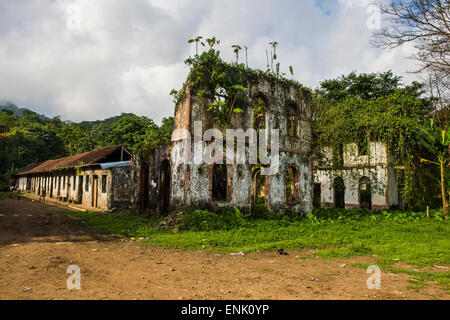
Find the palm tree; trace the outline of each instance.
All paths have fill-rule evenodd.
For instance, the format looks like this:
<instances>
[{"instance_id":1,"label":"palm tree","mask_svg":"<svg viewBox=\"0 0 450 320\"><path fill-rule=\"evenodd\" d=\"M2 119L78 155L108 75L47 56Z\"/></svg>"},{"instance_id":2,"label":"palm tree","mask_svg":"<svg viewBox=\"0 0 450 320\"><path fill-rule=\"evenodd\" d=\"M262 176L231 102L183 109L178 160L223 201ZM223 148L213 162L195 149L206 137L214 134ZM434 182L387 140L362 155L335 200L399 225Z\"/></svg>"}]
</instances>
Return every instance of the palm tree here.
<instances>
[{"instance_id":1,"label":"palm tree","mask_svg":"<svg viewBox=\"0 0 450 320\"><path fill-rule=\"evenodd\" d=\"M246 46L244 46L245 50L246 60L246 66L248 69L248 47Z\"/></svg>"},{"instance_id":2,"label":"palm tree","mask_svg":"<svg viewBox=\"0 0 450 320\"><path fill-rule=\"evenodd\" d=\"M234 52L236 55L236 63L238 63L239 53L239 52L242 48L238 45L232 45L232 48L234 48Z\"/></svg>"},{"instance_id":3,"label":"palm tree","mask_svg":"<svg viewBox=\"0 0 450 320\"><path fill-rule=\"evenodd\" d=\"M272 47L273 49L273 53L271 50L271 67L270 67L272 71L273 72L274 72L273 67L273 61L277 59L276 51L276 47L278 44L278 42L274 41L269 43Z\"/></svg>"},{"instance_id":4,"label":"palm tree","mask_svg":"<svg viewBox=\"0 0 450 320\"><path fill-rule=\"evenodd\" d=\"M276 51L276 47L278 44L278 42L274 41L270 43L269 43L272 47L274 51L273 52L273 59L276 60L277 58Z\"/></svg>"},{"instance_id":5,"label":"palm tree","mask_svg":"<svg viewBox=\"0 0 450 320\"><path fill-rule=\"evenodd\" d=\"M200 40L204 37L200 36L195 37L197 38L190 39L189 38L188 43L192 43L195 42L196 46L196 55L198 55L198 45L199 41L204 47L204 43Z\"/></svg>"},{"instance_id":6,"label":"palm tree","mask_svg":"<svg viewBox=\"0 0 450 320\"><path fill-rule=\"evenodd\" d=\"M420 158L420 162L439 166L440 170L440 180L442 203L444 215L447 217L448 207L447 196L445 186L445 180L447 168L450 166L450 126L444 130L434 125L433 119L431 120L430 127L426 129L422 128L420 133L420 141L422 145L434 158L433 160Z\"/></svg>"}]
</instances>

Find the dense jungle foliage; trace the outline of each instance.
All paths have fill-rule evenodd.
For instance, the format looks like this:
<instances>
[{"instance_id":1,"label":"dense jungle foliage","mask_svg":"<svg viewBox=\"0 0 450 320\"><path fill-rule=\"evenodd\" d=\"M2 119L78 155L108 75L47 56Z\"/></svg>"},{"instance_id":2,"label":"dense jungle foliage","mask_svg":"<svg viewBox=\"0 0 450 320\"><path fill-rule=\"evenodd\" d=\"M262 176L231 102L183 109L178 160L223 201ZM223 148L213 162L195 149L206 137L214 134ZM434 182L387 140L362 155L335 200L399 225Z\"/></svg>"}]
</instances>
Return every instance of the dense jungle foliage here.
<instances>
[{"instance_id":1,"label":"dense jungle foliage","mask_svg":"<svg viewBox=\"0 0 450 320\"><path fill-rule=\"evenodd\" d=\"M47 160L81 153L113 145L121 144L144 159L159 145L170 141L173 123L173 117L163 119L161 127L154 123L152 119L143 116L139 116L129 113L99 121L86 121L78 123L67 121L62 121L57 117L51 119L43 117L30 110L23 110L19 115L15 115L12 110L2 109L0 113L0 191L8 188L9 180L12 174L32 164L39 163Z\"/></svg>"},{"instance_id":2,"label":"dense jungle foliage","mask_svg":"<svg viewBox=\"0 0 450 320\"><path fill-rule=\"evenodd\" d=\"M431 99L425 98L423 85L415 82L410 85L403 85L401 79L389 71L384 73L374 74L351 74L323 82L315 92L314 106L314 154L318 161L323 160L323 147L327 146L333 149L333 167L330 172L338 171L342 166L342 151L356 152L353 150L346 150L346 145L353 142L368 151L368 141L379 141L385 143L389 157L389 161L398 168L400 188L406 207L413 209L422 209L428 205L436 208L442 202L443 194L448 198L449 184L449 144L450 132L447 122L434 123L434 105ZM438 148L444 157L444 181L440 179L439 166L431 166L423 159L436 159L439 153ZM430 147L424 138L440 140L440 136L445 136L444 141L434 141L430 144L438 143L439 148ZM441 192L441 182L447 191Z\"/></svg>"}]
</instances>

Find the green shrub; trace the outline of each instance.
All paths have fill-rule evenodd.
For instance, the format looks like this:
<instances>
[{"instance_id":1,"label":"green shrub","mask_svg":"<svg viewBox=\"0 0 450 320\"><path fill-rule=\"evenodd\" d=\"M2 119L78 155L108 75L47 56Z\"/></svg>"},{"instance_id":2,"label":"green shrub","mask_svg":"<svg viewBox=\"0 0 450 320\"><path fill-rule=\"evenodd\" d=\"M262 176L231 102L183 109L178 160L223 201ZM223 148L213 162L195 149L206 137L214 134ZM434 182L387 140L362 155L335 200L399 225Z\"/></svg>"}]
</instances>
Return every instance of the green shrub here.
<instances>
[{"instance_id":1,"label":"green shrub","mask_svg":"<svg viewBox=\"0 0 450 320\"><path fill-rule=\"evenodd\" d=\"M9 185L6 181L0 180L0 191L8 191L9 187Z\"/></svg>"},{"instance_id":2,"label":"green shrub","mask_svg":"<svg viewBox=\"0 0 450 320\"><path fill-rule=\"evenodd\" d=\"M378 212L362 208L356 208L347 210L335 208L318 208L305 215L300 214L294 211L288 211L283 214L279 214L273 213L266 209L262 203L254 206L249 214L243 214L239 209L225 208L217 212L192 208L186 209L180 219L179 231L200 231L229 230L243 228L250 228L264 221L271 221L278 226L288 226L293 223L300 222L305 222L315 225L320 225L327 222L332 224L341 222L346 223L351 223L357 221L366 221L370 222L383 221L388 221L401 224L410 221L416 221L427 218L426 212L419 212L392 210ZM430 215L440 222L444 219L442 213L433 210Z\"/></svg>"},{"instance_id":3,"label":"green shrub","mask_svg":"<svg viewBox=\"0 0 450 320\"><path fill-rule=\"evenodd\" d=\"M212 212L212 211L188 208L181 217L180 220L179 230L182 231L188 230L193 231L202 231L225 230L229 230L244 227L249 225L247 218L248 216L244 215L239 209L223 209L218 212Z\"/></svg>"}]
</instances>

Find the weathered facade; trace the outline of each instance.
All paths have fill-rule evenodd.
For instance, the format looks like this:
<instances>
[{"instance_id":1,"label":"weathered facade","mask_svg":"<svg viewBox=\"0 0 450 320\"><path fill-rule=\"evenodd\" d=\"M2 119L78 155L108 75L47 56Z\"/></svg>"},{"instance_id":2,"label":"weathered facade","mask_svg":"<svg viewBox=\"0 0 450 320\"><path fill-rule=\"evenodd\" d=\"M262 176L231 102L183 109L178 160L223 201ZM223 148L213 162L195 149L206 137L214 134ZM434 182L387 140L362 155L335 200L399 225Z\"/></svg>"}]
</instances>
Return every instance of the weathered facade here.
<instances>
[{"instance_id":1,"label":"weathered facade","mask_svg":"<svg viewBox=\"0 0 450 320\"><path fill-rule=\"evenodd\" d=\"M364 207L376 210L380 210L401 205L401 197L399 194L397 170L389 156L385 145L380 142L369 142L367 150L363 151L362 148L355 143L348 144L342 150L342 166L338 169L332 169L333 159L333 151L330 147L325 149L325 165L315 167L314 174L314 184L313 197L315 206L327 207L329 206L347 208Z\"/></svg>"},{"instance_id":2,"label":"weathered facade","mask_svg":"<svg viewBox=\"0 0 450 320\"><path fill-rule=\"evenodd\" d=\"M263 201L267 208L275 212L290 210L304 213L312 210L312 167L309 154L311 150L312 136L311 116L312 114L310 93L296 84L262 76L255 80L249 82L246 97L249 104L239 113L233 113L228 129L241 129L246 133L250 129L260 130L265 128L263 140L268 144L266 151L268 155L275 152L272 143L273 130L279 130L279 164L272 163L263 167L272 166L276 173L269 175L263 175L261 166L236 153L235 158L230 160L226 149L220 157L214 153L210 163L205 163L201 158L208 149L207 129L217 127L212 114L207 108L212 101L199 97L191 86L187 85L183 98L175 108L174 127L171 144L159 147L149 161L149 166L141 165L136 167L137 172L139 208L142 211L156 212L160 214L185 206L194 206L200 208L210 208L233 207L249 212L257 201ZM251 140L246 140L244 146L246 156L250 153ZM257 106L262 111L255 112ZM257 146L261 146L260 138Z\"/></svg>"},{"instance_id":3,"label":"weathered facade","mask_svg":"<svg viewBox=\"0 0 450 320\"><path fill-rule=\"evenodd\" d=\"M126 209L129 207L130 191L134 188L131 183L131 155L126 149L119 145L101 149L55 160L49 160L37 165L32 166L16 174L16 183L20 191L41 195L45 192L45 196L58 201L83 205L84 207L108 210L115 208L122 208Z\"/></svg>"}]
</instances>

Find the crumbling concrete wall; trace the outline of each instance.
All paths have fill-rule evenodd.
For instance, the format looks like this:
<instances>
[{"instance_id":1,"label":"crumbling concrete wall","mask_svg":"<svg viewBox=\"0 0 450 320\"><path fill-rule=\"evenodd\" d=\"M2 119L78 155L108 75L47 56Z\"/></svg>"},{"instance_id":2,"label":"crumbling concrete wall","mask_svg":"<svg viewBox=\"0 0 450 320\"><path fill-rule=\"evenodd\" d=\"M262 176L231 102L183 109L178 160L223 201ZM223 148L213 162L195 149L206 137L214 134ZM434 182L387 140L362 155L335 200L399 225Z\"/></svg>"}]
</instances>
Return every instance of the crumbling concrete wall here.
<instances>
[{"instance_id":1,"label":"crumbling concrete wall","mask_svg":"<svg viewBox=\"0 0 450 320\"><path fill-rule=\"evenodd\" d=\"M147 187L141 186L138 188L143 192L148 191L148 199L147 210L155 214L160 215L162 214L162 197L161 174L162 166L165 161L171 169L172 168L170 153L171 154L171 145L162 145L157 147L153 155L148 160L148 172ZM168 196L170 205L170 199L172 199L172 188L173 187L169 186L169 192ZM141 166L137 171L143 174L145 173ZM147 179L140 178L139 181L144 181ZM170 184L174 183L171 178ZM173 209L169 206L168 210ZM172 170L170 169L170 173Z\"/></svg>"},{"instance_id":2,"label":"crumbling concrete wall","mask_svg":"<svg viewBox=\"0 0 450 320\"><path fill-rule=\"evenodd\" d=\"M133 192L135 184L132 181L132 171L130 167L116 167L109 170L104 170L109 172L108 187L107 186L109 203L108 209L114 208L119 209L126 209L130 207L130 194Z\"/></svg>"},{"instance_id":3,"label":"crumbling concrete wall","mask_svg":"<svg viewBox=\"0 0 450 320\"><path fill-rule=\"evenodd\" d=\"M249 83L247 94L250 105L241 112L233 114L229 128L248 130L253 127L254 117L252 104L257 97L264 97L265 109L266 129L279 129L280 144L279 148L280 163L277 174L271 175L266 189L267 205L272 211L281 212L287 209L305 213L312 210L312 171L310 155L312 139L311 116L311 99L309 93L294 85L260 76L257 80ZM175 208L186 205L192 205L198 207L236 207L251 211L251 196L252 184L251 173L252 165L247 161L243 164L227 163L227 201L216 202L212 201L212 164L186 163L186 154L199 155L209 142L202 141L194 144L195 135L203 136L206 130L215 127L211 112L207 112L210 101L198 98L188 84L183 100L177 106L175 116L175 133L172 138L171 161L172 178L171 195L171 206ZM299 173L299 180L296 187L299 191L299 199L294 203L287 203L285 187L285 173L289 166L295 166ZM288 116L292 113L295 117L295 136L289 136L287 126ZM194 124L198 121L202 123L202 132L195 132ZM185 139L190 133L192 139L189 144ZM270 142L270 131L265 138ZM152 182L158 185L158 178ZM185 129L186 133L176 129ZM246 148L248 155L248 144Z\"/></svg>"}]
</instances>

